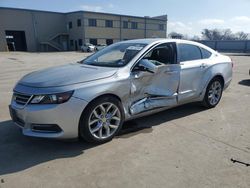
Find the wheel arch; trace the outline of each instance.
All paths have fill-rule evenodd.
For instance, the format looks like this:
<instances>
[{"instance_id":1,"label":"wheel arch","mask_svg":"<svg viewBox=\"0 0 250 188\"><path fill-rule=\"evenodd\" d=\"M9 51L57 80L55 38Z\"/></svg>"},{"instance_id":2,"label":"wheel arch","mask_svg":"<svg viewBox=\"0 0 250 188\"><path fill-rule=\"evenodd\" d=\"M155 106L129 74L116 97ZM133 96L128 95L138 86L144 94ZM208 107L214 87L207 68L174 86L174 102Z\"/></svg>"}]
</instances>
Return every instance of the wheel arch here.
<instances>
[{"instance_id":1,"label":"wheel arch","mask_svg":"<svg viewBox=\"0 0 250 188\"><path fill-rule=\"evenodd\" d=\"M216 75L213 77L212 76L212 80L211 78L207 85L213 80L216 79L220 79L222 82L224 88L225 81L224 77L222 76L224 75L218 74Z\"/></svg>"},{"instance_id":2,"label":"wheel arch","mask_svg":"<svg viewBox=\"0 0 250 188\"><path fill-rule=\"evenodd\" d=\"M102 94L93 98L82 111L80 118L78 122L78 134L80 138L80 126L81 120L85 112L90 105L95 101L103 97L112 97L117 99L122 104L122 101L120 97L114 94L110 93L105 93L107 94ZM124 109L123 104L122 107L123 112L122 112L124 115Z\"/></svg>"},{"instance_id":3,"label":"wheel arch","mask_svg":"<svg viewBox=\"0 0 250 188\"><path fill-rule=\"evenodd\" d=\"M211 77L211 78L206 80L205 85L204 83L203 88L200 94L200 96L198 100L199 101L203 100L204 97L208 86L211 81L216 78L220 79L222 81L223 87L224 89L225 79L222 74L216 74L212 76Z\"/></svg>"}]
</instances>

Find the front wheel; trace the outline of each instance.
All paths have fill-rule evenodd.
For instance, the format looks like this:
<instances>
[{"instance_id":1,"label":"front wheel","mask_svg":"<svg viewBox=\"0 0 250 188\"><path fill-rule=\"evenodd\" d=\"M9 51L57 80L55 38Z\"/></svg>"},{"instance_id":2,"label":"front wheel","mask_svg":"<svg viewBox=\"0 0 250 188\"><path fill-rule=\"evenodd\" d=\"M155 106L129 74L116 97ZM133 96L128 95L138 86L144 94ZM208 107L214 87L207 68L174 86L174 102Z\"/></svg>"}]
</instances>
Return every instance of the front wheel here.
<instances>
[{"instance_id":1,"label":"front wheel","mask_svg":"<svg viewBox=\"0 0 250 188\"><path fill-rule=\"evenodd\" d=\"M124 119L124 114L123 114L121 102L117 99L116 98L107 96L108 97L103 97L96 100L90 103L90 104L84 111L81 118L79 126L79 132L81 137L88 142L97 143L103 143L108 141L112 139L119 131L123 123Z\"/></svg>"},{"instance_id":2,"label":"front wheel","mask_svg":"<svg viewBox=\"0 0 250 188\"><path fill-rule=\"evenodd\" d=\"M222 96L223 88L223 84L220 78L215 78L209 82L206 92L206 93L203 100L203 105L208 108L212 108L216 106L219 103Z\"/></svg>"}]
</instances>

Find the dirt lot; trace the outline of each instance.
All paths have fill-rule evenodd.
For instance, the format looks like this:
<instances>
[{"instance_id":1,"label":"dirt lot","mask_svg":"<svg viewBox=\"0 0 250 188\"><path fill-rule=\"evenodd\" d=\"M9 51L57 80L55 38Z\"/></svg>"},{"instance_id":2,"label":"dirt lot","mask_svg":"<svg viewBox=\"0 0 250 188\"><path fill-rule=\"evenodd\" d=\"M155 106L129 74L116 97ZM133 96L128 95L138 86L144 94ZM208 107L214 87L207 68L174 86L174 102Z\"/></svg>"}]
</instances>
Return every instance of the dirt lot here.
<instances>
[{"instance_id":1,"label":"dirt lot","mask_svg":"<svg viewBox=\"0 0 250 188\"><path fill-rule=\"evenodd\" d=\"M234 63L234 76L233 81L228 90L226 90L220 103L216 108L208 110L194 104L182 106L147 117L126 123L120 135L110 142L99 146L92 145L81 142L70 142L30 138L22 136L20 131L10 120L7 107L11 98L12 89L17 80L30 71L52 66L76 61L82 59L86 54L71 52L64 53L0 53L0 183L0 187L102 187L190 187L194 188L219 187L250 187L250 168L242 164L231 162L231 157L243 162L250 163L250 77L248 73L250 66L250 56L232 56Z\"/></svg>"}]
</instances>

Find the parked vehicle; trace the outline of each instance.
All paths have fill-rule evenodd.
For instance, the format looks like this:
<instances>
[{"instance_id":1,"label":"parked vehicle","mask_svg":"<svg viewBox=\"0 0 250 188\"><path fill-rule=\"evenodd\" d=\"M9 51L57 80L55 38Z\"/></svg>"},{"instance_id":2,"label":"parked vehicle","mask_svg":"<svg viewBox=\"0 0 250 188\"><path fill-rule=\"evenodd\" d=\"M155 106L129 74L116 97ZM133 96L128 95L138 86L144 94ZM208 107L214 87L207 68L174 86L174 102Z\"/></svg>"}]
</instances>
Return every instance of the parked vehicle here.
<instances>
[{"instance_id":1,"label":"parked vehicle","mask_svg":"<svg viewBox=\"0 0 250 188\"><path fill-rule=\"evenodd\" d=\"M98 44L96 47L96 51L99 51L105 48L107 45L103 44Z\"/></svg>"},{"instance_id":2,"label":"parked vehicle","mask_svg":"<svg viewBox=\"0 0 250 188\"><path fill-rule=\"evenodd\" d=\"M175 39L141 39L120 42L109 46L78 63L50 68L32 73L25 76L16 84L10 107L10 113L14 122L21 127L24 135L30 136L52 138L75 138L79 136L90 142L102 143L111 140L119 131L124 121L147 115L190 102L200 101L206 108L213 108L219 103L223 90L229 86L232 78L232 62L230 58L215 51L199 43Z\"/></svg>"},{"instance_id":3,"label":"parked vehicle","mask_svg":"<svg viewBox=\"0 0 250 188\"><path fill-rule=\"evenodd\" d=\"M93 44L87 43L81 46L81 51L84 52L94 52L95 50L95 46Z\"/></svg>"}]
</instances>

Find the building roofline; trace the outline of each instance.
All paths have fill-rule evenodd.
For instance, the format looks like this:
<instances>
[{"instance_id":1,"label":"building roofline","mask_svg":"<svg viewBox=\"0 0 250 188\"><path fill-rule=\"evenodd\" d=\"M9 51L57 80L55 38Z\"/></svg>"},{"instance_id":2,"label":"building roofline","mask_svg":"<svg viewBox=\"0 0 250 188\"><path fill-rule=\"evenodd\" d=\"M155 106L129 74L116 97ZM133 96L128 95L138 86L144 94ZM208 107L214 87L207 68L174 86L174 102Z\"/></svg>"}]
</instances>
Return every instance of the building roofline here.
<instances>
[{"instance_id":1,"label":"building roofline","mask_svg":"<svg viewBox=\"0 0 250 188\"><path fill-rule=\"evenodd\" d=\"M146 18L147 19L162 21L167 21L167 19L155 18L156 17L143 16L145 17L141 16L137 16L122 14L110 13L100 12L88 11L80 10L78 11L74 11L65 13L65 14L80 13L90 13L99 14L103 14L115 16L119 16L130 17L144 19Z\"/></svg>"},{"instance_id":2,"label":"building roofline","mask_svg":"<svg viewBox=\"0 0 250 188\"><path fill-rule=\"evenodd\" d=\"M51 13L62 14L66 14L62 12L51 11L41 10L30 9L20 8L6 7L0 7L0 11L2 9L7 9L21 11L37 12L42 12Z\"/></svg>"},{"instance_id":3,"label":"building roofline","mask_svg":"<svg viewBox=\"0 0 250 188\"><path fill-rule=\"evenodd\" d=\"M144 16L145 17L139 16L127 15L111 13L100 12L88 11L81 10L77 11L65 12L61 12L51 11L41 10L29 9L21 8L5 7L0 7L0 11L2 9L7 9L21 11L39 12L53 13L60 14L64 14L68 15L66 14L81 13L86 13L103 14L115 16L117 16L131 17L135 18L146 19L162 21L167 21L167 19L164 19L152 17Z\"/></svg>"}]
</instances>

